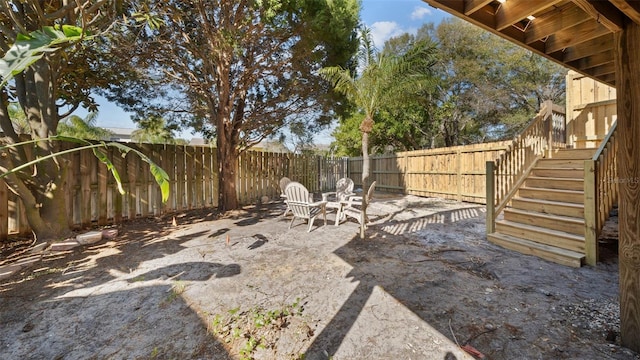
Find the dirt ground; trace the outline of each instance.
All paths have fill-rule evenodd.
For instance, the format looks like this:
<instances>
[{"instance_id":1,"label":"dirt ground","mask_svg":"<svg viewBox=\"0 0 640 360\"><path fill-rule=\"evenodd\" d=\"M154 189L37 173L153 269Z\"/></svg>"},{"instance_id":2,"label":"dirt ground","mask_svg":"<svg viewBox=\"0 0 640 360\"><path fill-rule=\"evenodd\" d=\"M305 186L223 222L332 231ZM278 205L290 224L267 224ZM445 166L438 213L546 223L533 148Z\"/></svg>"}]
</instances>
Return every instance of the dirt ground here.
<instances>
[{"instance_id":1,"label":"dirt ground","mask_svg":"<svg viewBox=\"0 0 640 360\"><path fill-rule=\"evenodd\" d=\"M368 240L359 240L356 222L333 226L334 214L328 214L328 226L315 226L309 234L300 219L288 230L290 218L282 218L282 203L263 204L221 218L216 212L196 211L176 215L177 226L172 226L172 217L131 221L120 226L118 238L46 256L38 264L0 283L0 359L473 359L459 346L475 349L487 359L640 359L639 355L619 346L618 272L614 241L602 241L603 262L596 267L570 268L496 247L486 241L484 206L429 198L379 194L371 209L374 224L367 230Z\"/></svg>"}]
</instances>

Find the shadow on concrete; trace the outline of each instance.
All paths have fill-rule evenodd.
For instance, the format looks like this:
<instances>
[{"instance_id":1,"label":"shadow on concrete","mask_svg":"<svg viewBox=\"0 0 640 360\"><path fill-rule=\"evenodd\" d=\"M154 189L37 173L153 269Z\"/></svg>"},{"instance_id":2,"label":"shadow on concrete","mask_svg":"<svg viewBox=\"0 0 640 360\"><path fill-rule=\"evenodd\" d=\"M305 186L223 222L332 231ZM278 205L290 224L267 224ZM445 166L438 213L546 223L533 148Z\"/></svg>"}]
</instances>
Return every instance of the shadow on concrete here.
<instances>
[{"instance_id":1,"label":"shadow on concrete","mask_svg":"<svg viewBox=\"0 0 640 360\"><path fill-rule=\"evenodd\" d=\"M425 229L427 224L447 224L481 216L480 206L470 208L439 212L425 217L409 219L405 221L393 220L375 225L370 225L367 231L367 239L363 240L356 236L344 246L338 249L334 253L353 267L347 276L352 278L358 285L332 319L307 349L304 359L328 359L336 353L372 294L375 287L380 287L442 334L449 334L448 321L457 313L453 305L457 303L459 294L441 291L439 285L455 274L448 268L440 269L429 272L422 271L418 268L426 268L420 260L426 260L431 263L428 267L433 267L439 261L431 261L423 246L418 245L398 246L393 238ZM433 314L426 305L432 302L451 303L452 307L447 314ZM476 281L473 272L463 272L464 281ZM444 355L444 359L456 359L455 355L449 352ZM395 214L387 214L384 219L393 219Z\"/></svg>"},{"instance_id":2,"label":"shadow on concrete","mask_svg":"<svg viewBox=\"0 0 640 360\"><path fill-rule=\"evenodd\" d=\"M260 234L256 234L252 236L257 239L257 240L248 246L248 249L253 250L254 250L261 247L267 243L269 241L264 235Z\"/></svg>"},{"instance_id":3,"label":"shadow on concrete","mask_svg":"<svg viewBox=\"0 0 640 360\"><path fill-rule=\"evenodd\" d=\"M175 227L167 227L158 231L156 222L122 224L119 237L113 240L76 248L70 251L46 255L41 262L0 284L0 346L4 359L70 359L91 358L128 359L167 358L200 359L232 359L223 346L207 329L205 320L183 300L179 281L188 281L188 286L195 286L201 282L238 275L241 271L240 265L201 261L178 263L181 257L167 258L186 249L185 242L207 236L208 231L195 232L185 235L174 235ZM147 268L151 269L135 276L130 273Z\"/></svg>"}]
</instances>

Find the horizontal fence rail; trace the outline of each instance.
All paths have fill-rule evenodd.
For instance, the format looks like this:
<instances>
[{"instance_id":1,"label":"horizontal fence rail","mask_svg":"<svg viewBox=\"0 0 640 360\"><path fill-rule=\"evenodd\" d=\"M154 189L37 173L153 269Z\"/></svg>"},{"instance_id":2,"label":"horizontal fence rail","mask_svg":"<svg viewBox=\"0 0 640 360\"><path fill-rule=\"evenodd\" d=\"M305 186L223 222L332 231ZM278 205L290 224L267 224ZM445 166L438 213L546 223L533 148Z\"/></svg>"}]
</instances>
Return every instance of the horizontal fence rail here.
<instances>
[{"instance_id":1,"label":"horizontal fence rail","mask_svg":"<svg viewBox=\"0 0 640 360\"><path fill-rule=\"evenodd\" d=\"M160 190L149 170L149 165L130 151L124 158L118 150L110 148L107 153L120 175L125 194L121 195L117 189L117 184L104 164L98 161L91 150L76 151L63 157L69 165L65 192L70 227L77 229L119 223L124 220L157 215L186 210L217 207L219 195L217 150L210 146L200 146L157 144L137 144L127 143L126 145L141 151L168 173L170 180L170 192L168 202L162 203ZM262 201L280 199L279 180L285 176L302 183L313 193L334 189L338 179L347 176L348 159L344 158L335 158L255 151L248 150L239 157L236 184L239 203L243 205L255 204ZM0 241L10 234L25 234L30 233L23 206L18 197L9 191L4 181L0 180Z\"/></svg>"}]
</instances>

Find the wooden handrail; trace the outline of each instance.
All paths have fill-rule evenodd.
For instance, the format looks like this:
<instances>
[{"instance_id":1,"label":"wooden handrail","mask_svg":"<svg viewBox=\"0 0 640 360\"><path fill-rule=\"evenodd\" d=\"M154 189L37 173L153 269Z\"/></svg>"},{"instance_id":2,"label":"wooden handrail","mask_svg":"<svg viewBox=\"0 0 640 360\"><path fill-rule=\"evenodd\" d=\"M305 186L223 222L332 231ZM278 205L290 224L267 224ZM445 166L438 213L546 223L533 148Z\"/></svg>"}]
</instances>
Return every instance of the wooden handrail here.
<instances>
[{"instance_id":1,"label":"wooden handrail","mask_svg":"<svg viewBox=\"0 0 640 360\"><path fill-rule=\"evenodd\" d=\"M619 183L622 181L630 181L630 179L619 179L617 176L616 156L618 144L616 133L617 126L617 122L615 122L591 159L585 160L584 173L584 188L585 206L584 210L585 222L585 247L586 263L590 265L596 265L599 256L598 251L597 239L614 205L617 204Z\"/></svg>"},{"instance_id":2,"label":"wooden handrail","mask_svg":"<svg viewBox=\"0 0 640 360\"><path fill-rule=\"evenodd\" d=\"M546 101L542 104L542 108L531 123L515 138L504 153L492 164L487 163L486 171L487 207L487 233L493 232L495 225L495 219L502 210L511 200L538 159L543 156L545 150L550 150L555 147L567 147L564 140L565 134L565 118L562 109L550 101Z\"/></svg>"}]
</instances>

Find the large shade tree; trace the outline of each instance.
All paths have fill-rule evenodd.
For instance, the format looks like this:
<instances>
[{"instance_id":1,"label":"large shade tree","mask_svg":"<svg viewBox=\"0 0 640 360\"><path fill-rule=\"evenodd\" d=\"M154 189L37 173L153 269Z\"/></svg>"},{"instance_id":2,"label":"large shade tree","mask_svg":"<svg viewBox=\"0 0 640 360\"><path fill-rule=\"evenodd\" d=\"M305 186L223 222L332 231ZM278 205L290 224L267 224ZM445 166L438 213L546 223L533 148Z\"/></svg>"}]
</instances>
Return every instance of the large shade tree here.
<instances>
[{"instance_id":1,"label":"large shade tree","mask_svg":"<svg viewBox=\"0 0 640 360\"><path fill-rule=\"evenodd\" d=\"M426 25L418 32L418 36L430 37L439 43L439 61L436 70L439 75L439 85L432 102L433 112L441 134L440 145L451 146L510 138L517 134L539 110L543 101L552 100L556 103L564 103L565 78L566 70L554 63L508 42L482 29L456 19L446 19L436 27Z\"/></svg>"},{"instance_id":2,"label":"large shade tree","mask_svg":"<svg viewBox=\"0 0 640 360\"><path fill-rule=\"evenodd\" d=\"M319 77L318 70L324 66L338 65L351 68L351 59L357 48L356 30L359 13L359 0L249 0L179 1L141 0L136 2L139 9L154 9L145 16L133 16L134 20L144 20L147 26L123 28L122 33L109 41L121 44L109 56L131 67L118 69L118 73L97 63L104 77L113 79L103 92L108 98L118 102L128 110L137 113L139 120L160 115L170 125L176 124L192 126L216 141L220 177L220 209L227 210L237 208L236 175L238 156L248 148L275 134L289 123L302 119L308 122L329 121L329 114L335 102L335 95L328 84Z\"/></svg>"},{"instance_id":3,"label":"large shade tree","mask_svg":"<svg viewBox=\"0 0 640 360\"><path fill-rule=\"evenodd\" d=\"M9 107L18 105L28 125L24 127L32 139L45 139L27 147L4 147L0 156L0 171L5 172L37 158L43 158L58 151L58 144L46 139L57 134L58 123L82 104L87 108L94 109L95 105L89 95L89 84L94 80L85 61L82 47L66 43L38 58L27 68L10 79L5 75L0 86L0 126L2 130L1 145L17 144L21 139L11 118L11 113L17 113ZM0 57L12 56L11 51L16 51L15 42L22 40L35 47L43 45L53 37L65 37L61 30L63 25L74 25L96 34L110 25L117 14L122 11L122 0L81 1L2 0L0 4ZM18 196L24 206L26 217L37 241L45 241L70 236L65 200L63 196L66 164L55 158L50 158L26 169L12 173L4 178L10 190ZM46 33L41 30L45 28L49 29Z\"/></svg>"}]
</instances>

